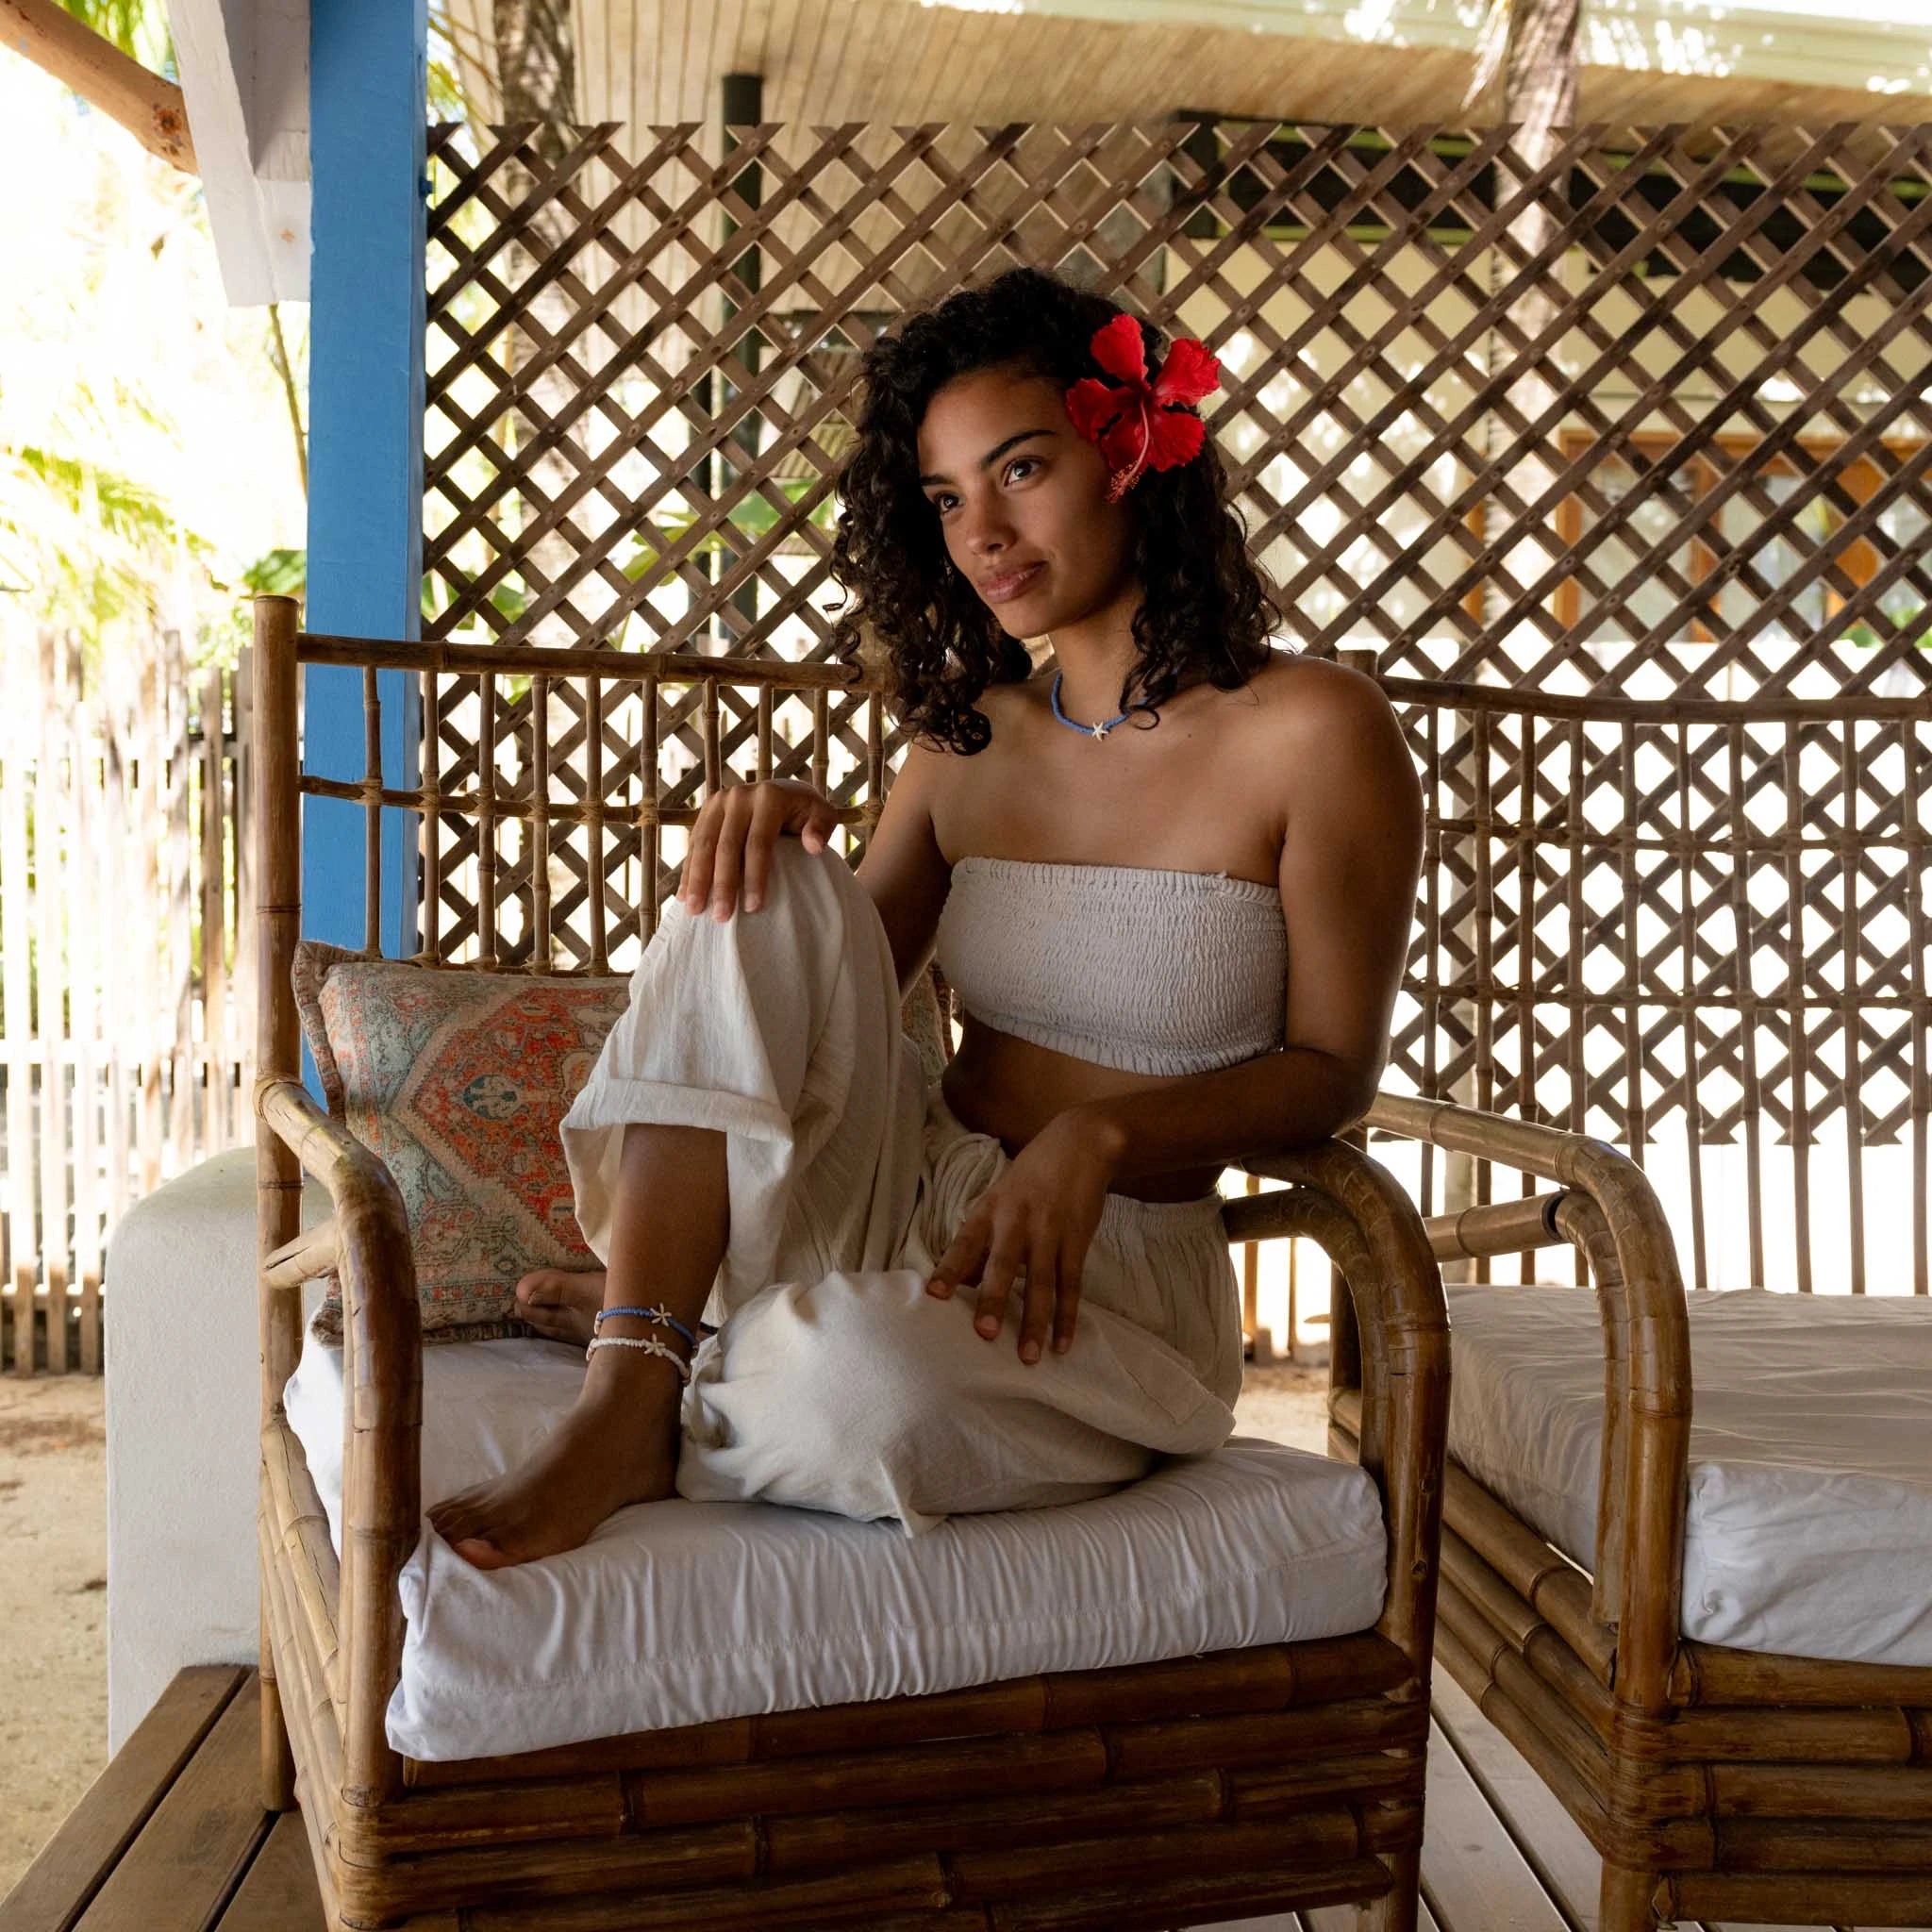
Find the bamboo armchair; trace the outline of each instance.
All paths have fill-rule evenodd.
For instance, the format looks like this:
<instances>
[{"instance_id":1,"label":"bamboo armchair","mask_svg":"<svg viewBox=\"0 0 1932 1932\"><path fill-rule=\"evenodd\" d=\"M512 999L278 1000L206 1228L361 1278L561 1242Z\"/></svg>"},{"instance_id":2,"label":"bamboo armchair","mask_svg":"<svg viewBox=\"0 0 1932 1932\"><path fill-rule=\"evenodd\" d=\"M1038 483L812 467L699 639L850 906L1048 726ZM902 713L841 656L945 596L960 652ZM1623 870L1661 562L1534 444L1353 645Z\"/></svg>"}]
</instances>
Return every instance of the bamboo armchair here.
<instances>
[{"instance_id":1,"label":"bamboo armchair","mask_svg":"<svg viewBox=\"0 0 1932 1932\"><path fill-rule=\"evenodd\" d=\"M429 1932L860 1924L874 1932L1124 1932L1327 1903L1358 1902L1362 1925L1395 1932L1414 1927L1447 1391L1447 1335L1440 1275L1412 1204L1375 1162L1341 1141L1251 1166L1287 1187L1225 1205L1230 1241L1311 1236L1335 1260L1357 1308L1357 1451L1379 1488L1389 1537L1388 1597L1377 1625L1356 1636L999 1682L947 1693L756 1716L485 1760L417 1763L391 1749L384 1726L404 1642L396 1578L420 1532L421 1331L403 1205L389 1173L299 1086L289 959L298 931L298 793L353 797L366 811L372 903L379 878L378 813L386 804L439 815L542 810L541 791L518 803L492 798L489 764L469 795L386 789L375 758L375 667L498 675L581 676L593 722L607 679L646 683L654 721L658 681L704 687L708 783L717 783L718 683L842 684L832 667L300 638L291 601L256 604L259 874L259 1121L263 1771L271 1808L300 1799L329 1924ZM343 1278L347 1403L341 1558L280 1398L298 1354L301 1283L332 1263ZM371 703L371 768L358 785L298 776L295 686L301 662L360 663ZM298 1238L295 1208L304 1171L328 1191L333 1219ZM597 837L604 807L593 732L591 783L572 820Z\"/></svg>"},{"instance_id":2,"label":"bamboo armchair","mask_svg":"<svg viewBox=\"0 0 1932 1932\"><path fill-rule=\"evenodd\" d=\"M1384 1094L1366 1119L1370 1130L1478 1158L1554 1184L1552 1191L1430 1218L1424 1224L1439 1260L1574 1245L1587 1262L1603 1311L1606 1405L1594 1574L1588 1576L1452 1460L1446 1472L1438 1657L1529 1761L1603 1856L1600 1932L1642 1932L1674 1919L1906 1925L1932 1922L1932 1670L1807 1659L1704 1645L1679 1636L1692 1382L1685 1293L1672 1236L1650 1183L1631 1159L1591 1137L1452 1105ZM1364 1413L1342 1359L1352 1343L1341 1330L1330 1402L1331 1443L1344 1452L1362 1440Z\"/></svg>"}]
</instances>

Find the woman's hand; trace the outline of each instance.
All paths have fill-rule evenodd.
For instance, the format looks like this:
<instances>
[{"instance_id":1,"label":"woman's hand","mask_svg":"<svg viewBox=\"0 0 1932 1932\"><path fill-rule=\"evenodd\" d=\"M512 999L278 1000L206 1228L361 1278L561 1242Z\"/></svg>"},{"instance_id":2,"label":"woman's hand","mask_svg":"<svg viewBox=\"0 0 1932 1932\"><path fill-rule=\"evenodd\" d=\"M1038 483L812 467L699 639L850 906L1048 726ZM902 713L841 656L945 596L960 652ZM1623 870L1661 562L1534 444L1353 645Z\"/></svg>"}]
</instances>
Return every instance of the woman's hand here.
<instances>
[{"instance_id":1,"label":"woman's hand","mask_svg":"<svg viewBox=\"0 0 1932 1932\"><path fill-rule=\"evenodd\" d=\"M763 901L772 852L779 836L798 833L808 853L824 850L838 821L835 807L810 785L776 779L727 786L706 800L694 823L676 896L692 914L702 911L708 898L714 919L729 919L741 885L744 910L755 911Z\"/></svg>"},{"instance_id":2,"label":"woman's hand","mask_svg":"<svg viewBox=\"0 0 1932 1932\"><path fill-rule=\"evenodd\" d=\"M1025 1275L1019 1349L1023 1362L1037 1362L1050 1329L1055 1352L1064 1353L1072 1344L1085 1257L1100 1218L1110 1176L1106 1160L1073 1111L1059 1113L1025 1144L972 1207L926 1284L927 1292L947 1299L958 1286L979 1284L975 1327L990 1341L1000 1334L1016 1273Z\"/></svg>"}]
</instances>

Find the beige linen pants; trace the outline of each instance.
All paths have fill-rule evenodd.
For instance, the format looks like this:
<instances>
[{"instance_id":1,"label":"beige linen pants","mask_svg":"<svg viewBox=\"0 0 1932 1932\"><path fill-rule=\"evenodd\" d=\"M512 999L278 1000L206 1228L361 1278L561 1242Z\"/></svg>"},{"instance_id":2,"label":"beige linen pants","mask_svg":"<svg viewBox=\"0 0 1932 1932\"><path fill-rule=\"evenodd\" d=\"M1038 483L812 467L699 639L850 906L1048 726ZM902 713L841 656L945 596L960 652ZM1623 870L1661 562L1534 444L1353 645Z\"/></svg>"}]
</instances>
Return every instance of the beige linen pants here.
<instances>
[{"instance_id":1,"label":"beige linen pants","mask_svg":"<svg viewBox=\"0 0 1932 1932\"><path fill-rule=\"evenodd\" d=\"M1159 1454L1205 1454L1228 1438L1242 1371L1239 1291L1215 1195L1158 1205L1109 1192L1086 1258L1074 1345L1028 1366L1018 1358L1017 1292L1002 1334L991 1342L974 1331L974 1289L940 1301L924 1285L972 1205L1008 1164L999 1141L967 1129L949 1110L905 1032L891 945L872 900L844 859L784 838L776 844L764 907L722 922L671 903L633 977L629 1003L560 1127L581 1228L591 1250L606 1258L624 1126L637 1121L710 1127L725 1135L729 1239L704 1316L718 1331L700 1341L682 1405L678 1492L695 1500L763 1500L865 1519L896 1518L910 1537L957 1513L1039 1507L1097 1495L1146 1474Z\"/></svg>"}]
</instances>

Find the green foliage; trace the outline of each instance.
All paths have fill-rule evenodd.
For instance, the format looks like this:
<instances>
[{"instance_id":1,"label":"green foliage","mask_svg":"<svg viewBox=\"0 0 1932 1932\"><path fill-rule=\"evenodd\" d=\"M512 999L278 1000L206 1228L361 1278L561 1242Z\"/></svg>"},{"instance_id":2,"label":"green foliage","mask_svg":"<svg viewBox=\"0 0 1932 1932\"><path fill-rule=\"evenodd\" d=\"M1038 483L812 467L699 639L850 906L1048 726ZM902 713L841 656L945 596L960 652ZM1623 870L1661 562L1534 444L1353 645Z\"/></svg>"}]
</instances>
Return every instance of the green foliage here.
<instances>
[{"instance_id":1,"label":"green foliage","mask_svg":"<svg viewBox=\"0 0 1932 1932\"><path fill-rule=\"evenodd\" d=\"M179 76L165 0L59 0L65 10L152 72L176 82Z\"/></svg>"},{"instance_id":2,"label":"green foliage","mask_svg":"<svg viewBox=\"0 0 1932 1932\"><path fill-rule=\"evenodd\" d=\"M428 119L431 124L466 119L469 110L454 67L446 61L432 57L427 63Z\"/></svg>"},{"instance_id":3,"label":"green foliage","mask_svg":"<svg viewBox=\"0 0 1932 1932\"><path fill-rule=\"evenodd\" d=\"M633 533L634 550L619 564L624 575L635 581L647 581L651 589L673 580L674 571L660 562L663 551L642 532ZM730 528L755 540L768 536L779 524L779 511L767 496L756 492L733 508L727 519ZM691 529L696 520L694 511L658 513L653 526L670 540L667 549ZM820 481L812 478L765 479L759 490L776 489L795 507ZM732 553L743 546L728 544L722 531L712 530L686 554L691 557ZM813 526L830 533L835 527L836 504L829 492L810 512L808 520Z\"/></svg>"},{"instance_id":4,"label":"green foliage","mask_svg":"<svg viewBox=\"0 0 1932 1932\"><path fill-rule=\"evenodd\" d=\"M1874 648L1887 641L1870 623L1860 620L1853 625L1845 633L1845 641L1862 648ZM1932 648L1932 630L1913 639L1913 647L1919 649Z\"/></svg>"},{"instance_id":5,"label":"green foliage","mask_svg":"<svg viewBox=\"0 0 1932 1932\"><path fill-rule=\"evenodd\" d=\"M10 588L52 591L57 603L98 626L120 617L145 614L156 555L177 541L195 558L205 558L212 548L203 538L180 528L160 496L112 470L73 456L0 439L0 566Z\"/></svg>"},{"instance_id":6,"label":"green foliage","mask_svg":"<svg viewBox=\"0 0 1932 1932\"><path fill-rule=\"evenodd\" d=\"M265 594L302 597L306 587L306 549L286 547L272 550L249 565L240 575L238 589L250 596Z\"/></svg>"},{"instance_id":7,"label":"green foliage","mask_svg":"<svg viewBox=\"0 0 1932 1932\"><path fill-rule=\"evenodd\" d=\"M494 587L485 601L507 621L513 623L523 616L528 606L528 596L520 584L513 579L505 579ZM425 623L434 624L450 606L441 581L425 578L422 586L421 613Z\"/></svg>"},{"instance_id":8,"label":"green foliage","mask_svg":"<svg viewBox=\"0 0 1932 1932\"><path fill-rule=\"evenodd\" d=\"M468 35L473 63L484 52L474 30L450 19L448 0L429 0L426 88L428 125L469 121L480 124L492 117L492 105L487 101L471 101L464 93L458 42L459 36ZM491 18L486 8L483 18Z\"/></svg>"}]
</instances>

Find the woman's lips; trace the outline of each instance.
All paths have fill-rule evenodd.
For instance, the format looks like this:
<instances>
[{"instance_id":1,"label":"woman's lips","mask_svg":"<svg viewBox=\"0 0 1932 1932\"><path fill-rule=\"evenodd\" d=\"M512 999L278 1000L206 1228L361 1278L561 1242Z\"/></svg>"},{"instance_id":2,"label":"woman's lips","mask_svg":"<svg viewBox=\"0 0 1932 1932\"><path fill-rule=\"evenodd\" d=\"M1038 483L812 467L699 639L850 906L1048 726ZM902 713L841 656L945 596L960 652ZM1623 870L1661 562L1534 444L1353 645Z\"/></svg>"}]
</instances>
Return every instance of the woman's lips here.
<instances>
[{"instance_id":1,"label":"woman's lips","mask_svg":"<svg viewBox=\"0 0 1932 1932\"><path fill-rule=\"evenodd\" d=\"M983 587L983 593L989 602L997 603L1008 601L1030 588L1044 565L1038 564L1017 573L987 581Z\"/></svg>"}]
</instances>

